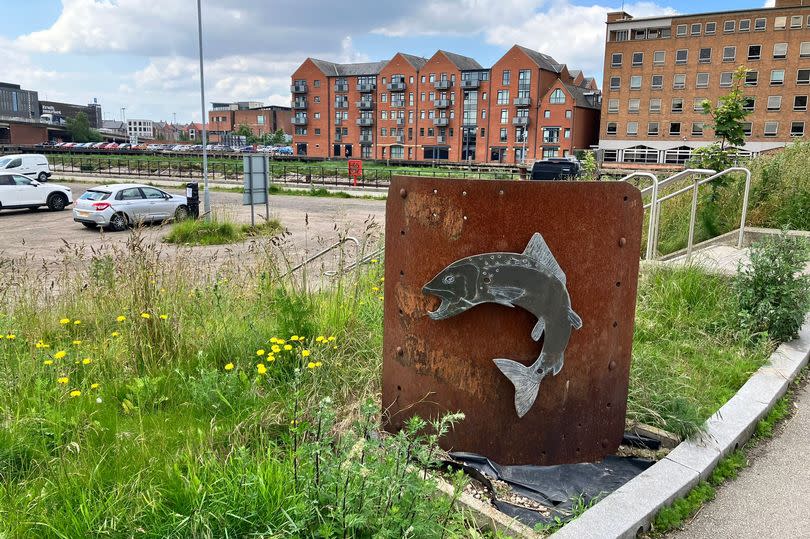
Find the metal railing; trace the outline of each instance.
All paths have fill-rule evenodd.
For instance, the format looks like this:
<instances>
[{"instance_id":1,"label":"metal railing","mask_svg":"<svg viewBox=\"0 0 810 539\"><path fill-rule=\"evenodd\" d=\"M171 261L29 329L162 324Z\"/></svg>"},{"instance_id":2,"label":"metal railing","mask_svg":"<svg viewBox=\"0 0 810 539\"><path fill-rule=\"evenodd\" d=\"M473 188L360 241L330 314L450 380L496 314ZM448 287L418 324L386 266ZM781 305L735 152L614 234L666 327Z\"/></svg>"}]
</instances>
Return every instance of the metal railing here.
<instances>
[{"instance_id":1,"label":"metal railing","mask_svg":"<svg viewBox=\"0 0 810 539\"><path fill-rule=\"evenodd\" d=\"M367 255L343 268L342 273L346 274L356 269L362 265L369 264L373 260L380 258L384 253L385 248L381 246L381 248ZM324 275L330 277L338 275L338 270L328 270L324 271Z\"/></svg>"},{"instance_id":2,"label":"metal railing","mask_svg":"<svg viewBox=\"0 0 810 539\"><path fill-rule=\"evenodd\" d=\"M355 259L356 261L360 251L360 242L357 238L350 236L346 236L328 247L327 247L288 270L282 277L289 275L332 251L337 248L341 247L345 243L350 242L354 244L355 248Z\"/></svg>"},{"instance_id":3,"label":"metal railing","mask_svg":"<svg viewBox=\"0 0 810 539\"><path fill-rule=\"evenodd\" d=\"M645 259L650 261L653 257L653 246L652 241L655 224L655 214L657 207L656 201L658 193L659 183L656 175L649 172L634 172L619 179L619 181L627 181L634 178L648 178L652 181L652 185L646 188L641 190L642 196L651 190L652 194L650 203L643 205L643 209L649 209L649 217L648 234Z\"/></svg>"}]
</instances>

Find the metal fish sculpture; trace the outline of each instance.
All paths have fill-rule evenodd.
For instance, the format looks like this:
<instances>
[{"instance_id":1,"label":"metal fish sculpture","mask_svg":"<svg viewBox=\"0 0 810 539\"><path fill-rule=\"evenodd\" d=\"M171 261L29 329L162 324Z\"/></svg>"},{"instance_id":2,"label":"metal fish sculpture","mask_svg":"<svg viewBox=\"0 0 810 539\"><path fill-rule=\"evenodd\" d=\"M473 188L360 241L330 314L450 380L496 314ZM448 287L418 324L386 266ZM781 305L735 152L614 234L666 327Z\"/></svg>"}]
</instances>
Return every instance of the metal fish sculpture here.
<instances>
[{"instance_id":1,"label":"metal fish sculpture","mask_svg":"<svg viewBox=\"0 0 810 539\"><path fill-rule=\"evenodd\" d=\"M532 313L538 320L530 335L537 342L545 332L545 339L540 357L529 367L509 359L493 359L496 365L515 387L515 408L519 417L523 417L535 402L541 380L548 374L556 375L563 368L565 351L573 328L582 328L582 320L572 309L566 285L566 277L541 235L535 232L523 253L493 252L464 258L452 263L423 287L423 293L440 297L442 304L434 311L427 313L432 320L447 319L482 303L496 303L512 308L518 306Z\"/></svg>"}]
</instances>

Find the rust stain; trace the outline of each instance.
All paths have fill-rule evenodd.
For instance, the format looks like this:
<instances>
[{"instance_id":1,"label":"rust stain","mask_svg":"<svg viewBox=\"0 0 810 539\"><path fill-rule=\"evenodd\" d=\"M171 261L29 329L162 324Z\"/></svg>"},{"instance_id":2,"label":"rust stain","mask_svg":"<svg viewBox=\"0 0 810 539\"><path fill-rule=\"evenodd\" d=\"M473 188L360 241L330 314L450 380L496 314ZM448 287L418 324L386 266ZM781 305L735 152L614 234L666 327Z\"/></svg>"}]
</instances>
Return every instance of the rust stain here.
<instances>
[{"instance_id":1,"label":"rust stain","mask_svg":"<svg viewBox=\"0 0 810 539\"><path fill-rule=\"evenodd\" d=\"M412 219L416 220L421 226L431 228L439 228L449 240L454 241L460 237L464 226L464 214L460 208L453 206L448 206L446 198L439 198L437 194L412 193L408 196L405 208L406 225Z\"/></svg>"}]
</instances>

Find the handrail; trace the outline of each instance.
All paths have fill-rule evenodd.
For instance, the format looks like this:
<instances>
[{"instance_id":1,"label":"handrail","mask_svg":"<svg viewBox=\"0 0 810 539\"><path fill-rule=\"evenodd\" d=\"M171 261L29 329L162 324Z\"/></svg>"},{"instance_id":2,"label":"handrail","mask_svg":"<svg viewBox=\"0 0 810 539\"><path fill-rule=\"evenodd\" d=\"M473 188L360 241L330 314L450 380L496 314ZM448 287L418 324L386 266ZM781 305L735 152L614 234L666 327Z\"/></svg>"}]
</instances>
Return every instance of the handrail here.
<instances>
[{"instance_id":1,"label":"handrail","mask_svg":"<svg viewBox=\"0 0 810 539\"><path fill-rule=\"evenodd\" d=\"M710 169L690 169L679 171L659 182L659 189L687 176L698 175L715 175L717 171ZM655 221L652 234L652 244L653 258L657 249L660 226L661 201L672 197L668 196L656 200L656 208L654 213Z\"/></svg>"},{"instance_id":2,"label":"handrail","mask_svg":"<svg viewBox=\"0 0 810 539\"><path fill-rule=\"evenodd\" d=\"M653 255L653 246L652 242L654 229L657 205L656 204L658 194L659 184L658 178L655 174L648 172L634 172L619 179L619 181L627 181L632 178L637 177L645 177L652 180L652 185L641 190L642 197L647 191L652 190L651 203L642 206L645 209L649 207L650 211L647 243L645 259L650 260Z\"/></svg>"},{"instance_id":3,"label":"handrail","mask_svg":"<svg viewBox=\"0 0 810 539\"><path fill-rule=\"evenodd\" d=\"M342 271L344 274L354 270L361 265L366 264L383 254L385 249L383 247L379 249L346 266ZM329 270L324 272L324 275L330 277L334 276L338 274L338 270Z\"/></svg>"},{"instance_id":4,"label":"handrail","mask_svg":"<svg viewBox=\"0 0 810 539\"><path fill-rule=\"evenodd\" d=\"M350 236L346 236L330 246L320 251L289 270L282 276L287 276L315 260L316 260L347 242L354 242L356 254L359 253L360 247L360 242L357 238Z\"/></svg>"}]
</instances>

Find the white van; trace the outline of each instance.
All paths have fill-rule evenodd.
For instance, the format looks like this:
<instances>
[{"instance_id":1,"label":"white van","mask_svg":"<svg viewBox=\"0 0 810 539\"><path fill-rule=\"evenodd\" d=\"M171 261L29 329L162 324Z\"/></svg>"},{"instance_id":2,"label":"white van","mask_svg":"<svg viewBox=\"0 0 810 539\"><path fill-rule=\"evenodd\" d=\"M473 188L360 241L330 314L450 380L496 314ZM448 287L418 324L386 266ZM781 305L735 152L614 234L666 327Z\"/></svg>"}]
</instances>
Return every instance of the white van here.
<instances>
[{"instance_id":1,"label":"white van","mask_svg":"<svg viewBox=\"0 0 810 539\"><path fill-rule=\"evenodd\" d=\"M39 154L21 154L17 155L10 155L0 156L0 174L20 174L35 178L41 182L45 182L52 174L47 158L43 155Z\"/></svg>"}]
</instances>

